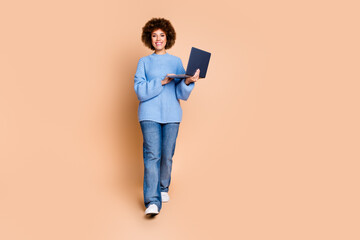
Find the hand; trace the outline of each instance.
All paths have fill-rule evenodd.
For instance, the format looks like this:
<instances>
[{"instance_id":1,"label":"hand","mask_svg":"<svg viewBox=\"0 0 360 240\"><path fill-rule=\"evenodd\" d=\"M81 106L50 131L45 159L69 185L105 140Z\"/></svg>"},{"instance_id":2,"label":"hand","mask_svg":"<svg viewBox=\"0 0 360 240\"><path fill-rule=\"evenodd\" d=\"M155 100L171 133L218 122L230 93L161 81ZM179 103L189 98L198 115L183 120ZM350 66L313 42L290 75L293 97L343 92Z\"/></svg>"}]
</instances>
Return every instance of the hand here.
<instances>
[{"instance_id":1,"label":"hand","mask_svg":"<svg viewBox=\"0 0 360 240\"><path fill-rule=\"evenodd\" d=\"M195 82L199 79L200 69L197 69L197 70L194 75L194 76L187 78L186 77L185 83L188 85L193 82Z\"/></svg>"},{"instance_id":2,"label":"hand","mask_svg":"<svg viewBox=\"0 0 360 240\"><path fill-rule=\"evenodd\" d=\"M167 74L167 76L161 81L162 85L164 85L170 83L174 78L169 77L172 75L176 75L174 74Z\"/></svg>"}]
</instances>

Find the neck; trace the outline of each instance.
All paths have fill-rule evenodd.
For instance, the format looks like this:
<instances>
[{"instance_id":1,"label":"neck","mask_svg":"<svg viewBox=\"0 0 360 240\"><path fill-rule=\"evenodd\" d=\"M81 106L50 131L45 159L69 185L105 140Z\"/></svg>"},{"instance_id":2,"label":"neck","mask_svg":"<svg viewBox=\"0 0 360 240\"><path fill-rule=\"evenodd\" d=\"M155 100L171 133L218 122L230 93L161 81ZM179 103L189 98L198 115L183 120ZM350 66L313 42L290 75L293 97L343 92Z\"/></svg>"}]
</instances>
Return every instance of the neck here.
<instances>
[{"instance_id":1,"label":"neck","mask_svg":"<svg viewBox=\"0 0 360 240\"><path fill-rule=\"evenodd\" d=\"M166 54L166 53L165 49L160 49L162 50L155 50L155 54L161 55Z\"/></svg>"}]
</instances>

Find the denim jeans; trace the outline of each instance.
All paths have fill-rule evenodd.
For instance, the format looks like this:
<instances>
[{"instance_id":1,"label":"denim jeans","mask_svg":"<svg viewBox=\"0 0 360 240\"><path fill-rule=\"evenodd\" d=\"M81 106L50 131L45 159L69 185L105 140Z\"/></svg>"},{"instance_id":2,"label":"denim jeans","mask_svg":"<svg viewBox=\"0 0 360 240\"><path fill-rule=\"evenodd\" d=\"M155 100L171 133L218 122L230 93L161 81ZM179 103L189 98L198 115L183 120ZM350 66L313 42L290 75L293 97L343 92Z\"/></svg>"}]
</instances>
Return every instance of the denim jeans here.
<instances>
[{"instance_id":1,"label":"denim jeans","mask_svg":"<svg viewBox=\"0 0 360 240\"><path fill-rule=\"evenodd\" d=\"M143 136L143 149L144 171L143 191L145 208L152 204L156 204L160 210L162 206L161 192L168 192L171 178L172 158L174 154L177 135L178 135L179 123L170 123L162 124L157 122L145 120L147 121L140 121L141 128Z\"/></svg>"}]
</instances>

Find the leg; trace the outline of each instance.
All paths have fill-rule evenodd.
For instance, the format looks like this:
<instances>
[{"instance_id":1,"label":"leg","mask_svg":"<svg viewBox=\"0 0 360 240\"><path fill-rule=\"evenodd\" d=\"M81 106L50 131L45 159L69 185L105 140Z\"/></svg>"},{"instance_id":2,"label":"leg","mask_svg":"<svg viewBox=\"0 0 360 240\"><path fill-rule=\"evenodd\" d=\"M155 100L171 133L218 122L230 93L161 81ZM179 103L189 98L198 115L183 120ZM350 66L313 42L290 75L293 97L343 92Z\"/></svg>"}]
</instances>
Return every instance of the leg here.
<instances>
[{"instance_id":1,"label":"leg","mask_svg":"<svg viewBox=\"0 0 360 240\"><path fill-rule=\"evenodd\" d=\"M178 135L179 123L169 123L162 125L162 150L161 154L160 181L161 192L168 192L171 179L172 162L172 158L174 154L177 136Z\"/></svg>"},{"instance_id":2,"label":"leg","mask_svg":"<svg viewBox=\"0 0 360 240\"><path fill-rule=\"evenodd\" d=\"M155 204L158 206L159 212L162 206L160 191L160 172L161 150L162 134L161 130L161 126L159 123L151 121L141 121L140 123L143 136L143 148L144 170L144 180L143 184L144 198L144 203L146 208L151 204Z\"/></svg>"}]
</instances>

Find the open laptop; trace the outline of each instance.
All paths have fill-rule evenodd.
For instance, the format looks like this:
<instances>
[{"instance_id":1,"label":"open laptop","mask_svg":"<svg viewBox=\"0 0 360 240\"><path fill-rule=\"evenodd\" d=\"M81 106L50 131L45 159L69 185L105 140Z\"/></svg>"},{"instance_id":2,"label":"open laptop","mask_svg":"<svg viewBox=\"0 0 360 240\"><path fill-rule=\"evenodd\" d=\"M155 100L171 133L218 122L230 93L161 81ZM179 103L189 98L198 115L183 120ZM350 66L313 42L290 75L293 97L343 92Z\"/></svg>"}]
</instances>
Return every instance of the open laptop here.
<instances>
[{"instance_id":1,"label":"open laptop","mask_svg":"<svg viewBox=\"0 0 360 240\"><path fill-rule=\"evenodd\" d=\"M185 74L170 75L167 77L176 78L185 78L192 77L195 73L197 69L200 69L200 73L199 78L205 78L210 58L211 54L211 53L205 51L194 47L192 47L191 50L189 60Z\"/></svg>"}]
</instances>

